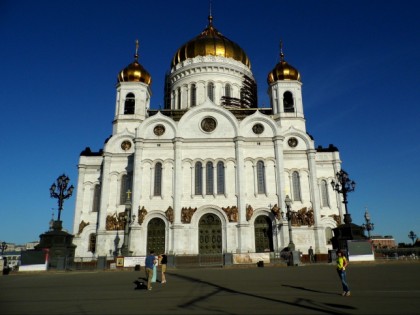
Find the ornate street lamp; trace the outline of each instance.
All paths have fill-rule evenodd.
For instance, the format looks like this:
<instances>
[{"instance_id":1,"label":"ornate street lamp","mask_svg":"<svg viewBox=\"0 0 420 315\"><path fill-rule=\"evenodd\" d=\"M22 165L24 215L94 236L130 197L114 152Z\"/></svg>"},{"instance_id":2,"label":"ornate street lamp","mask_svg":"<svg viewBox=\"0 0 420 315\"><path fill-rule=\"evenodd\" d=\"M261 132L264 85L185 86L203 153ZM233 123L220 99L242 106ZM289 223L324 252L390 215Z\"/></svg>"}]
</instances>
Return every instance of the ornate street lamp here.
<instances>
[{"instance_id":1,"label":"ornate street lamp","mask_svg":"<svg viewBox=\"0 0 420 315\"><path fill-rule=\"evenodd\" d=\"M353 221L352 220L351 217L349 212L348 214L347 202L348 204L347 198L347 194L354 191L356 184L355 182L348 177L348 173L343 170L338 171L336 174L337 183L333 180L331 183L333 190L334 190L343 195L343 202L345 206L344 223L349 224Z\"/></svg>"},{"instance_id":2,"label":"ornate street lamp","mask_svg":"<svg viewBox=\"0 0 420 315\"><path fill-rule=\"evenodd\" d=\"M286 215L288 222L289 240L289 244L288 246L290 251L295 251L295 244L293 243L292 234L292 229L291 222L292 216L291 209L292 201L288 195L287 194L285 200L286 208L287 210Z\"/></svg>"},{"instance_id":3,"label":"ornate street lamp","mask_svg":"<svg viewBox=\"0 0 420 315\"><path fill-rule=\"evenodd\" d=\"M373 230L374 230L374 223L371 222L371 218L367 208L366 209L364 216L366 223L362 225L363 230L367 230L368 232L368 236L369 240L371 238L371 234L370 231Z\"/></svg>"},{"instance_id":4,"label":"ornate street lamp","mask_svg":"<svg viewBox=\"0 0 420 315\"><path fill-rule=\"evenodd\" d=\"M3 241L1 244L1 254L3 257L4 251L8 248L8 244L7 246L6 242Z\"/></svg>"},{"instance_id":5,"label":"ornate street lamp","mask_svg":"<svg viewBox=\"0 0 420 315\"><path fill-rule=\"evenodd\" d=\"M68 189L67 187L69 183L70 179L64 174L57 178L57 186L54 182L50 188L50 192L51 198L55 198L58 199L58 217L57 222L60 222L61 211L63 210L63 206L64 200L69 198L72 195L74 188L72 184Z\"/></svg>"},{"instance_id":6,"label":"ornate street lamp","mask_svg":"<svg viewBox=\"0 0 420 315\"><path fill-rule=\"evenodd\" d=\"M415 231L410 231L408 235L408 239L409 237L412 241L413 245L415 244L415 240L417 240L417 235L413 232Z\"/></svg>"},{"instance_id":7,"label":"ornate street lamp","mask_svg":"<svg viewBox=\"0 0 420 315\"><path fill-rule=\"evenodd\" d=\"M121 252L123 256L129 256L129 236L131 231L130 224L135 220L135 216L131 216L131 207L132 209L131 196L132 193L129 189L127 192L127 196L125 205L124 220L124 238L123 245L121 249Z\"/></svg>"}]
</instances>

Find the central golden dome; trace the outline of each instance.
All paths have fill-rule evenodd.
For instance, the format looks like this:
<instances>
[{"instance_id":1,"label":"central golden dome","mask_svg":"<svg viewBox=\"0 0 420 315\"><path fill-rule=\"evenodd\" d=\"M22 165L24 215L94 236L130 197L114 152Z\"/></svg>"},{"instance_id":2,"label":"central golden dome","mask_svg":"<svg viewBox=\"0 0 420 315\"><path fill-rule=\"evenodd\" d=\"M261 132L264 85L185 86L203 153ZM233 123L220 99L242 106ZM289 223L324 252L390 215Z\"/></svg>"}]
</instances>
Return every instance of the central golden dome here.
<instances>
[{"instance_id":1,"label":"central golden dome","mask_svg":"<svg viewBox=\"0 0 420 315\"><path fill-rule=\"evenodd\" d=\"M249 58L241 47L224 36L212 26L212 17L210 14L209 19L209 24L198 36L188 42L178 49L172 60L171 66L173 67L179 63L189 58L193 58L199 56L206 56L210 55L215 56L220 56L236 60L251 68Z\"/></svg>"}]
</instances>

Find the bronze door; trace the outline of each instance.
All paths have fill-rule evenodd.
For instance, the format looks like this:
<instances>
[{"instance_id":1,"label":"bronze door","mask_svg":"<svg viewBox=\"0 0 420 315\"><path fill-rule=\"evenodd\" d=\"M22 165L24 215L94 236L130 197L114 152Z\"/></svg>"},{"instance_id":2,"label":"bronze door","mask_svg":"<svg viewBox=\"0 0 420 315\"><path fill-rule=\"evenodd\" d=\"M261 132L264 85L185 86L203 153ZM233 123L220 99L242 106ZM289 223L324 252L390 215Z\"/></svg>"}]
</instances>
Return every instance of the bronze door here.
<instances>
[{"instance_id":1,"label":"bronze door","mask_svg":"<svg viewBox=\"0 0 420 315\"><path fill-rule=\"evenodd\" d=\"M222 253L222 231L221 222L218 216L209 213L202 216L199 222L199 254L209 254Z\"/></svg>"},{"instance_id":2,"label":"bronze door","mask_svg":"<svg viewBox=\"0 0 420 315\"><path fill-rule=\"evenodd\" d=\"M147 234L147 253L149 253L152 249L156 254L160 254L165 253L165 224L163 220L158 218L153 218L148 224L147 229L148 227Z\"/></svg>"},{"instance_id":3,"label":"bronze door","mask_svg":"<svg viewBox=\"0 0 420 315\"><path fill-rule=\"evenodd\" d=\"M254 225L255 231L255 252L269 252L273 251L273 245L272 224L270 218L263 215L261 215L256 218Z\"/></svg>"}]
</instances>

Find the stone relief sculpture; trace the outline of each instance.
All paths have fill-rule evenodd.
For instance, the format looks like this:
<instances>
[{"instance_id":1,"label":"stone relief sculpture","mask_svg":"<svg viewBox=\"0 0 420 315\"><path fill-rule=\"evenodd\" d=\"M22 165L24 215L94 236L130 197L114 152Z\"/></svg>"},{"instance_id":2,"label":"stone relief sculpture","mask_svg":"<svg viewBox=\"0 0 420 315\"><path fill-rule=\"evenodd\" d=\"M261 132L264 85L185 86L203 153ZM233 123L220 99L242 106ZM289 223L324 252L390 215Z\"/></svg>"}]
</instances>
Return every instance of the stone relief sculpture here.
<instances>
[{"instance_id":1,"label":"stone relief sculpture","mask_svg":"<svg viewBox=\"0 0 420 315\"><path fill-rule=\"evenodd\" d=\"M272 212L276 218L276 219L280 220L281 218L281 213L280 209L281 211L280 206L279 208L277 204L275 204L271 209Z\"/></svg>"},{"instance_id":2,"label":"stone relief sculpture","mask_svg":"<svg viewBox=\"0 0 420 315\"><path fill-rule=\"evenodd\" d=\"M188 207L189 208L183 207L181 210L181 219L182 223L190 223L191 221L191 219L194 213L197 209L198 208L194 208Z\"/></svg>"},{"instance_id":3,"label":"stone relief sculpture","mask_svg":"<svg viewBox=\"0 0 420 315\"><path fill-rule=\"evenodd\" d=\"M139 205L138 212L138 222L140 226L143 223L144 219L147 214L147 210L144 207L144 205L140 210L140 206Z\"/></svg>"},{"instance_id":4,"label":"stone relief sculpture","mask_svg":"<svg viewBox=\"0 0 420 315\"><path fill-rule=\"evenodd\" d=\"M292 211L291 214L291 224L294 226L300 226L305 225L310 226L314 225L314 216L312 208L308 210L307 207L305 207L297 211Z\"/></svg>"},{"instance_id":5,"label":"stone relief sculpture","mask_svg":"<svg viewBox=\"0 0 420 315\"><path fill-rule=\"evenodd\" d=\"M115 213L106 217L106 230L122 230L124 229L125 221L125 212L120 212L119 214Z\"/></svg>"},{"instance_id":6,"label":"stone relief sculpture","mask_svg":"<svg viewBox=\"0 0 420 315\"><path fill-rule=\"evenodd\" d=\"M173 223L174 219L174 212L172 208L172 207L169 206L165 213L168 220L171 224Z\"/></svg>"},{"instance_id":7,"label":"stone relief sculpture","mask_svg":"<svg viewBox=\"0 0 420 315\"><path fill-rule=\"evenodd\" d=\"M337 215L333 214L335 215L331 215L328 217L332 217L335 221L337 224L337 226L342 224L341 219L342 218L338 215Z\"/></svg>"},{"instance_id":8,"label":"stone relief sculpture","mask_svg":"<svg viewBox=\"0 0 420 315\"><path fill-rule=\"evenodd\" d=\"M225 208L222 207L222 208L225 212L228 218L229 222L238 222L238 210L236 206L232 206L232 207L229 206Z\"/></svg>"},{"instance_id":9,"label":"stone relief sculpture","mask_svg":"<svg viewBox=\"0 0 420 315\"><path fill-rule=\"evenodd\" d=\"M246 219L248 222L251 218L253 214L253 207L250 205L248 205L246 209Z\"/></svg>"},{"instance_id":10,"label":"stone relief sculpture","mask_svg":"<svg viewBox=\"0 0 420 315\"><path fill-rule=\"evenodd\" d=\"M79 227L77 235L80 235L85 227L89 225L91 223L87 222L87 223L82 220L79 225Z\"/></svg>"}]
</instances>

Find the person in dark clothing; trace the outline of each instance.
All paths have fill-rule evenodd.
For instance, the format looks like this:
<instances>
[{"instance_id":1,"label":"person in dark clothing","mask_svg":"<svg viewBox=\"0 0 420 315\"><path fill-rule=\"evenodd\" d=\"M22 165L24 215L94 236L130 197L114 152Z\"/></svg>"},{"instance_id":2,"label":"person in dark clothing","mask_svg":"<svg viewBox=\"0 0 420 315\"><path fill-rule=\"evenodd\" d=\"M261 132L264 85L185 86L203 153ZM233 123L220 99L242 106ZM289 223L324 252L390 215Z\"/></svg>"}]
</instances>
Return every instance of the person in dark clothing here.
<instances>
[{"instance_id":1,"label":"person in dark clothing","mask_svg":"<svg viewBox=\"0 0 420 315\"><path fill-rule=\"evenodd\" d=\"M167 255L163 254L160 255L161 274L161 283L166 283L166 279L165 275L167 264Z\"/></svg>"}]
</instances>

